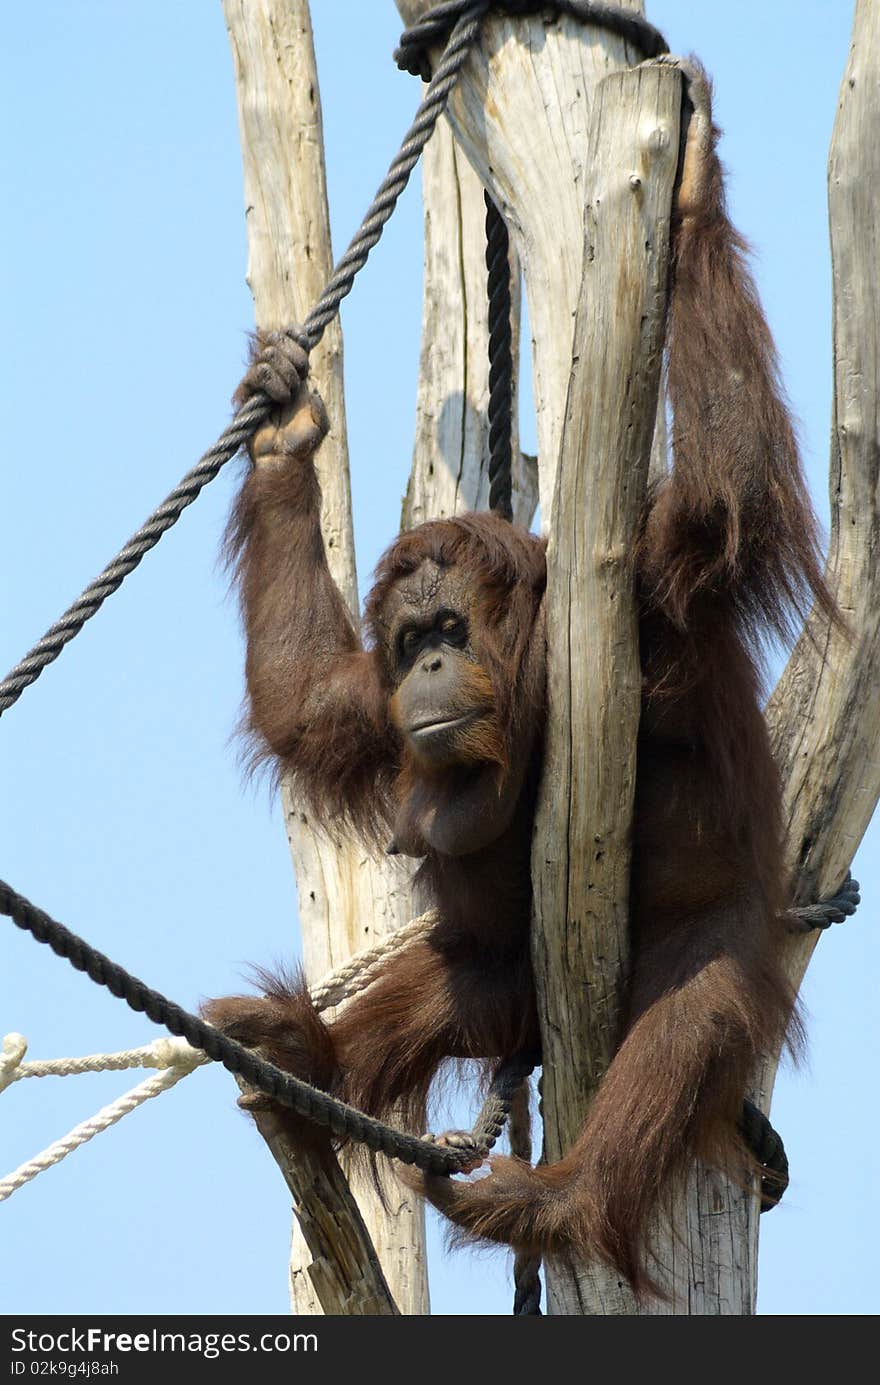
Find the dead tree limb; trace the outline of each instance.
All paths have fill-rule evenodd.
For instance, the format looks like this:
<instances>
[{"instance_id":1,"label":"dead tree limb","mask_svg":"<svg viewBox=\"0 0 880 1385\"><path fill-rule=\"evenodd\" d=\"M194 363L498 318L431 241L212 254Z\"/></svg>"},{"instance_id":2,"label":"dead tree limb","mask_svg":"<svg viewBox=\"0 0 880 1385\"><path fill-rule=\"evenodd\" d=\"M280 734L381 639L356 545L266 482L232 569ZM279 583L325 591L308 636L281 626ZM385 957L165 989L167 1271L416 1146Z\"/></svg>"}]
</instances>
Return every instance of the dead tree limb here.
<instances>
[{"instance_id":1,"label":"dead tree limb","mask_svg":"<svg viewBox=\"0 0 880 1385\"><path fill-rule=\"evenodd\" d=\"M332 259L326 191L321 110L308 0L223 0L233 56L242 150L249 254L248 277L259 327L275 328L303 319L331 275ZM297 880L306 972L314 979L332 970L348 957L413 916L406 868L398 861L374 861L357 842L316 832L286 784L283 788L284 815ZM323 497L322 528L330 568L354 615L358 611L342 374L342 335L338 321L330 325L310 361L315 382L328 407L332 429L317 459ZM422 1210L396 1182L386 1211L366 1177L357 1183L358 1196L392 1292L403 1314L428 1311ZM319 1297L333 1280L315 1281L310 1251L295 1230L291 1266L291 1283L294 1312L353 1312ZM309 1215L319 1221L321 1211L314 1205Z\"/></svg>"},{"instance_id":2,"label":"dead tree limb","mask_svg":"<svg viewBox=\"0 0 880 1385\"><path fill-rule=\"evenodd\" d=\"M294 1150L270 1109L254 1108L252 1112L255 1125L279 1167L292 1197L299 1237L308 1255L307 1276L300 1285L292 1281L295 1311L358 1316L399 1315L372 1240L345 1174L333 1153L320 1155L305 1146ZM239 1080L241 1090L247 1096L251 1089ZM294 1252L302 1254L294 1241Z\"/></svg>"},{"instance_id":3,"label":"dead tree limb","mask_svg":"<svg viewBox=\"0 0 880 1385\"><path fill-rule=\"evenodd\" d=\"M775 751L783 773L788 820L788 851L799 902L811 902L836 888L850 864L880 797L880 400L880 292L876 269L880 255L880 153L875 135L880 114L880 14L870 0L857 0L849 59L843 76L830 153L828 177L832 261L834 390L830 468L831 530L826 576L849 628L844 633L813 617L794 650L770 702L768 715ZM799 986L820 933L792 940L791 975ZM767 1104L776 1066L772 1063L762 1075L760 1096Z\"/></svg>"},{"instance_id":4,"label":"dead tree limb","mask_svg":"<svg viewBox=\"0 0 880 1385\"><path fill-rule=\"evenodd\" d=\"M558 1160L576 1139L590 1100L612 1058L620 1030L620 1002L627 976L630 846L641 688L633 556L644 499L661 374L669 255L669 222L679 146L681 75L673 68L646 66L608 76L598 85L592 114L585 254L548 552L547 620L549 716L541 797L535 824L532 871L534 885L533 957L542 1010L544 1138L547 1160ZM556 1310L607 1297L610 1277L598 1268L575 1273L558 1266L547 1285Z\"/></svg>"}]
</instances>

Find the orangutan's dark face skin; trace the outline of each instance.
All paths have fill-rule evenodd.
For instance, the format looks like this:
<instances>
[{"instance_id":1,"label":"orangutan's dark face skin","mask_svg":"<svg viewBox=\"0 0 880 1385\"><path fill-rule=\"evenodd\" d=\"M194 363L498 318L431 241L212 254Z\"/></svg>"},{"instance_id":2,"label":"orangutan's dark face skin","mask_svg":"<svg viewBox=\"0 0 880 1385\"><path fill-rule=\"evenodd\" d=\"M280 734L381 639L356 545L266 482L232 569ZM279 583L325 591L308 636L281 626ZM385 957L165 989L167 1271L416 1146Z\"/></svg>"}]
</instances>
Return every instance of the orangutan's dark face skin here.
<instances>
[{"instance_id":1,"label":"orangutan's dark face skin","mask_svg":"<svg viewBox=\"0 0 880 1385\"><path fill-rule=\"evenodd\" d=\"M390 702L391 719L403 738L406 759L391 850L421 856L431 850L451 857L475 852L500 835L508 824L521 786L522 774L507 774L504 744L491 678L479 660L476 634L477 614L460 572L426 560L417 570L391 587L382 614L383 642L394 692Z\"/></svg>"},{"instance_id":2,"label":"orangutan's dark face skin","mask_svg":"<svg viewBox=\"0 0 880 1385\"><path fill-rule=\"evenodd\" d=\"M392 718L404 737L409 751L424 767L442 768L473 763L495 756L494 737L486 737L494 714L494 698L490 679L481 666L472 644L471 616L453 570L445 572L432 563L425 563L411 578L392 589L389 616L389 653L395 690L391 705Z\"/></svg>"}]
</instances>

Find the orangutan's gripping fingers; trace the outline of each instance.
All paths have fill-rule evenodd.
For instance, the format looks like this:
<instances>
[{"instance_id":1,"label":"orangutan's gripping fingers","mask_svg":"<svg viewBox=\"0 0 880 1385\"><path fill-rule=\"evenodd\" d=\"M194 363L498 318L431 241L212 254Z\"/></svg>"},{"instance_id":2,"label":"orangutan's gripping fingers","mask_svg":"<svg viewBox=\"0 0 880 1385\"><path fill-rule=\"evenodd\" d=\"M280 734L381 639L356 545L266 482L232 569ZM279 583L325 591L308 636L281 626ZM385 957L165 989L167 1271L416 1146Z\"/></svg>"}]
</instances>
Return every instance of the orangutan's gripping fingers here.
<instances>
[{"instance_id":1,"label":"orangutan's gripping fingers","mask_svg":"<svg viewBox=\"0 0 880 1385\"><path fill-rule=\"evenodd\" d=\"M411 1192L431 1203L434 1207L454 1221L453 1213L457 1211L462 1199L461 1188L469 1185L449 1175L427 1173L413 1166L402 1165L396 1168L397 1177Z\"/></svg>"},{"instance_id":2,"label":"orangutan's gripping fingers","mask_svg":"<svg viewBox=\"0 0 880 1385\"><path fill-rule=\"evenodd\" d=\"M279 1115L279 1104L270 1097L259 1090L249 1088L238 1098L237 1105L241 1110L251 1115L270 1113L274 1115Z\"/></svg>"},{"instance_id":3,"label":"orangutan's gripping fingers","mask_svg":"<svg viewBox=\"0 0 880 1385\"><path fill-rule=\"evenodd\" d=\"M254 393L262 392L279 405L286 405L296 396L308 376L309 360L307 352L289 331L279 332L258 332L254 339L251 363L234 396L234 404L240 408Z\"/></svg>"},{"instance_id":4,"label":"orangutan's gripping fingers","mask_svg":"<svg viewBox=\"0 0 880 1385\"><path fill-rule=\"evenodd\" d=\"M261 392L269 396L272 401L282 406L288 404L296 396L307 374L307 369L301 374L281 349L273 344L263 350L247 371L236 397L244 400L254 393Z\"/></svg>"},{"instance_id":5,"label":"orangutan's gripping fingers","mask_svg":"<svg viewBox=\"0 0 880 1385\"><path fill-rule=\"evenodd\" d=\"M309 357L308 350L303 346L298 338L299 328L290 328L273 335L272 343L289 364L289 368L295 370L301 381L307 377L309 369Z\"/></svg>"},{"instance_id":6,"label":"orangutan's gripping fingers","mask_svg":"<svg viewBox=\"0 0 880 1385\"><path fill-rule=\"evenodd\" d=\"M464 1154L472 1156L461 1167L458 1171L464 1173L469 1173L480 1166L483 1161L483 1156L471 1132L459 1130L451 1130L439 1135L428 1132L422 1138L440 1147L460 1151Z\"/></svg>"},{"instance_id":7,"label":"orangutan's gripping fingers","mask_svg":"<svg viewBox=\"0 0 880 1385\"><path fill-rule=\"evenodd\" d=\"M267 394L272 401L280 405L286 405L299 389L299 379L287 379L270 353L250 369L247 378L251 380L256 388Z\"/></svg>"}]
</instances>

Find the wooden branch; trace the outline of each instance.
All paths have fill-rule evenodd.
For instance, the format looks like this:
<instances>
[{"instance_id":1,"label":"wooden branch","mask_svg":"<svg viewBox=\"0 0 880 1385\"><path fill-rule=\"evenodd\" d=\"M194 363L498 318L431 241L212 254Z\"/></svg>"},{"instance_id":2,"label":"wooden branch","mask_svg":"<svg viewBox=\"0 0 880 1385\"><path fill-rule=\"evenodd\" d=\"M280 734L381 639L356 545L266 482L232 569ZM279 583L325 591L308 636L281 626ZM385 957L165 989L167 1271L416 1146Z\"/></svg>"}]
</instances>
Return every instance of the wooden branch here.
<instances>
[{"instance_id":1,"label":"wooden branch","mask_svg":"<svg viewBox=\"0 0 880 1385\"><path fill-rule=\"evenodd\" d=\"M661 371L669 255L669 221L678 156L681 76L674 68L649 66L607 76L596 91L588 159L590 177L584 265L548 555L547 621L549 712L547 745L533 851L534 910L533 959L542 1008L544 1134L547 1159L558 1160L577 1138L590 1100L613 1055L620 1032L620 999L627 974L630 843L641 688L633 556L647 479ZM609 1275L592 1269L579 1276L559 1270L551 1290L556 1311L582 1311L588 1297L607 1294Z\"/></svg>"},{"instance_id":2,"label":"wooden branch","mask_svg":"<svg viewBox=\"0 0 880 1385\"><path fill-rule=\"evenodd\" d=\"M248 274L258 325L273 328L303 319L331 275L332 258L326 190L320 101L308 0L223 0L234 63L242 150L249 254ZM285 783L282 790L285 822L297 879L306 975L317 978L414 915L403 858L374 862L357 842L317 832ZM332 428L316 460L323 494L322 527L330 568L354 615L358 612L342 372L342 337L338 321L330 325L311 359L312 376L327 405ZM356 1178L357 1195L394 1296L402 1313L425 1314L428 1302L421 1206L388 1174L393 1190L386 1210L367 1176ZM310 1278L310 1251L295 1229L291 1266L294 1311L319 1312ZM316 1225L323 1214L305 1190L299 1213ZM344 1309L336 1302L327 1312L357 1311L350 1300Z\"/></svg>"},{"instance_id":3,"label":"wooden branch","mask_svg":"<svg viewBox=\"0 0 880 1385\"><path fill-rule=\"evenodd\" d=\"M312 1312L339 1315L399 1315L369 1234L348 1181L332 1151L320 1156L311 1148L291 1148L271 1110L252 1109L254 1122L280 1169L293 1199L293 1205L302 1239L309 1252L309 1264L296 1270L306 1280L292 1285L299 1313ZM246 1097L253 1093L243 1081L236 1079Z\"/></svg>"},{"instance_id":4,"label":"wooden branch","mask_svg":"<svg viewBox=\"0 0 880 1385\"><path fill-rule=\"evenodd\" d=\"M848 625L848 636L813 617L796 647L768 706L768 719L785 786L789 858L800 902L811 902L837 887L850 864L880 797L880 365L880 290L876 270L880 257L880 152L875 135L880 117L880 11L868 0L857 0L850 54L842 82L829 159L829 195L833 288L834 395L830 471L832 524L826 575ZM791 979L799 985L820 934L809 934L791 941ZM759 1097L768 1105L776 1063L762 1073Z\"/></svg>"},{"instance_id":5,"label":"wooden branch","mask_svg":"<svg viewBox=\"0 0 880 1385\"><path fill-rule=\"evenodd\" d=\"M303 319L320 294L333 268L324 162L322 119L308 1L256 0L222 0L233 58L242 150L248 249L247 282L253 296L257 326L273 331ZM311 370L328 410L332 428L316 460L323 496L322 525L332 574L353 612L358 611L342 366L342 334L338 319L330 324L311 356Z\"/></svg>"},{"instance_id":6,"label":"wooden branch","mask_svg":"<svg viewBox=\"0 0 880 1385\"><path fill-rule=\"evenodd\" d=\"M549 724L543 788L536 826L537 840L560 844L550 863L541 849L534 855L536 951L548 1001L544 1103L562 1075L581 1098L551 1101L556 1117L545 1123L549 1154L556 1159L578 1133L584 1101L592 1095L612 1056L618 1030L618 996L628 957L629 842L635 779L635 742L642 698L632 554L644 501L663 350L670 213L677 160L681 78L675 68L645 67L607 77L596 94L589 160L592 192L587 211L587 244L554 505L555 523L548 547L548 650ZM586 978L588 1000L569 1012L559 982L571 967Z\"/></svg>"},{"instance_id":7,"label":"wooden branch","mask_svg":"<svg viewBox=\"0 0 880 1385\"><path fill-rule=\"evenodd\" d=\"M880 250L880 150L873 135L880 112L880 13L870 0L857 0L850 55L842 83L829 160L829 198L833 286L833 329L835 378L830 485L832 520L827 577L850 629L847 636L814 619L796 647L767 709L776 751L785 776L789 823L789 852L802 902L812 901L840 883L871 818L880 794L880 556L877 543L880 524L880 288L876 273ZM796 949L805 960L812 948L809 939Z\"/></svg>"}]
</instances>

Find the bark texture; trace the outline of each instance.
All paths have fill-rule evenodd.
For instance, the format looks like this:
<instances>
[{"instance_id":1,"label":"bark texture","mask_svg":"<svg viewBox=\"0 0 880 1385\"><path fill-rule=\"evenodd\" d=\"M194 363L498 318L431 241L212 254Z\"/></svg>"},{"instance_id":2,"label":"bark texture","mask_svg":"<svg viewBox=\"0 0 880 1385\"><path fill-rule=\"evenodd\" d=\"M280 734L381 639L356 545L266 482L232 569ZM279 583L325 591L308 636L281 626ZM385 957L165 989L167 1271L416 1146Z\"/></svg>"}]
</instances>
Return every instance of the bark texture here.
<instances>
[{"instance_id":1,"label":"bark texture","mask_svg":"<svg viewBox=\"0 0 880 1385\"><path fill-rule=\"evenodd\" d=\"M545 1157L554 1162L576 1141L590 1099L611 1060L619 1031L620 1001L627 974L630 843L641 691L633 554L644 500L661 373L669 254L669 222L679 146L681 76L674 68L649 66L606 76L595 93L588 160L591 192L586 207L586 245L548 553L548 671L549 715L542 790L534 833L532 873L535 890L532 947L542 1015ZM548 1273L548 1302L555 1311L588 1311L595 1298L620 1313L625 1297L614 1277L599 1267L579 1271L558 1265Z\"/></svg>"}]
</instances>

